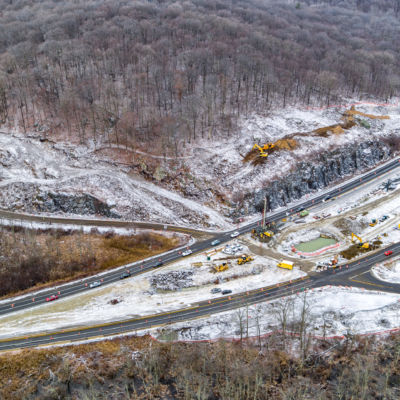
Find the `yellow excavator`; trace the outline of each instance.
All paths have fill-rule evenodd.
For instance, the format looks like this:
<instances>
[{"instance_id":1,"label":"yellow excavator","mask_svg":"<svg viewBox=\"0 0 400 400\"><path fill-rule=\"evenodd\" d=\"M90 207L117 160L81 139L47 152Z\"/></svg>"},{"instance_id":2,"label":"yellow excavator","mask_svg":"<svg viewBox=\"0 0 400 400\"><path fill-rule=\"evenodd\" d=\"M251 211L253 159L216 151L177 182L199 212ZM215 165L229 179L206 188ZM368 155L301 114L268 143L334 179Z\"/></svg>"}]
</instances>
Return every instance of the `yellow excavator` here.
<instances>
[{"instance_id":1,"label":"yellow excavator","mask_svg":"<svg viewBox=\"0 0 400 400\"><path fill-rule=\"evenodd\" d=\"M369 243L367 242L364 243L362 239L358 236L353 233L351 233L352 237L352 242L353 242L355 238L359 240L360 242L359 246L366 249L369 249Z\"/></svg>"},{"instance_id":2,"label":"yellow excavator","mask_svg":"<svg viewBox=\"0 0 400 400\"><path fill-rule=\"evenodd\" d=\"M272 143L266 143L268 144L264 144L262 147L257 144L254 144L253 149L258 149L260 153L259 156L263 157L267 157L268 156L268 152L267 154L266 151L275 147L276 146Z\"/></svg>"},{"instance_id":3,"label":"yellow excavator","mask_svg":"<svg viewBox=\"0 0 400 400\"><path fill-rule=\"evenodd\" d=\"M222 272L229 269L229 267L228 263L222 263L221 265L215 266L213 268L215 272Z\"/></svg>"},{"instance_id":4,"label":"yellow excavator","mask_svg":"<svg viewBox=\"0 0 400 400\"><path fill-rule=\"evenodd\" d=\"M248 262L253 261L253 257L252 257L248 255L245 254L243 255L242 256L238 258L237 263L240 265L244 264Z\"/></svg>"}]
</instances>

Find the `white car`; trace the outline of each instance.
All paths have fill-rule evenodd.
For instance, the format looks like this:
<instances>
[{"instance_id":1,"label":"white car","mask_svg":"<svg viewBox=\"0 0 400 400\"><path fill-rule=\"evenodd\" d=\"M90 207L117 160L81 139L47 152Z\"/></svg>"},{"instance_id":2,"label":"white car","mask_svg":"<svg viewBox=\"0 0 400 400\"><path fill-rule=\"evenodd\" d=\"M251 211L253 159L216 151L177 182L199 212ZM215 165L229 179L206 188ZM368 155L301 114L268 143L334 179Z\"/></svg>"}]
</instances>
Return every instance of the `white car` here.
<instances>
[{"instance_id":1,"label":"white car","mask_svg":"<svg viewBox=\"0 0 400 400\"><path fill-rule=\"evenodd\" d=\"M94 288L102 285L103 284L99 281L95 281L91 283L90 283L89 287L92 288Z\"/></svg>"},{"instance_id":2,"label":"white car","mask_svg":"<svg viewBox=\"0 0 400 400\"><path fill-rule=\"evenodd\" d=\"M240 235L240 232L236 231L230 234L231 239L232 238L234 238Z\"/></svg>"},{"instance_id":3,"label":"white car","mask_svg":"<svg viewBox=\"0 0 400 400\"><path fill-rule=\"evenodd\" d=\"M182 253L183 258L184 256L188 256L188 255L192 254L192 250L188 249L190 250L187 250L183 252Z\"/></svg>"}]
</instances>

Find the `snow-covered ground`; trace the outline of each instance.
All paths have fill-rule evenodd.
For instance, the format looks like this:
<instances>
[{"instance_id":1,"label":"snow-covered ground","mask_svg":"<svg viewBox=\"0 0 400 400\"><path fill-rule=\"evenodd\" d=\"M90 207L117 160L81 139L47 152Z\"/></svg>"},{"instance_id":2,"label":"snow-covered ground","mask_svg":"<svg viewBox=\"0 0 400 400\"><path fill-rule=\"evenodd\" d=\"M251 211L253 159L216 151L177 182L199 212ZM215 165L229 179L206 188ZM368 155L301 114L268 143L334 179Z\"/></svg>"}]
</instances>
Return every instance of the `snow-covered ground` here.
<instances>
[{"instance_id":1,"label":"snow-covered ground","mask_svg":"<svg viewBox=\"0 0 400 400\"><path fill-rule=\"evenodd\" d=\"M382 264L379 264L372 268L373 274L379 279L389 282L400 284L400 259L392 259Z\"/></svg>"},{"instance_id":2,"label":"snow-covered ground","mask_svg":"<svg viewBox=\"0 0 400 400\"><path fill-rule=\"evenodd\" d=\"M243 337L252 336L263 335L281 329L284 310L287 310L287 330L291 330L291 325L299 321L302 310L306 310L307 331L313 335L325 337L348 334L359 334L383 331L400 327L400 295L365 290L354 288L325 287L285 298L215 315L208 318L168 325L167 329L177 331L179 340L204 340L222 338L239 338L242 330ZM159 334L163 329L158 329Z\"/></svg>"},{"instance_id":3,"label":"snow-covered ground","mask_svg":"<svg viewBox=\"0 0 400 400\"><path fill-rule=\"evenodd\" d=\"M60 298L52 303L0 317L0 337L13 336L40 331L57 329L68 326L78 326L125 319L183 308L200 301L221 296L221 293L213 294L209 291L213 288L228 289L235 293L241 292L298 278L306 274L296 268L292 271L276 268L276 261L264 257L254 256L253 262L239 266L234 258L229 270L218 273L210 272L211 264L219 265L222 261L218 259L226 257L221 251L210 255L211 263L207 264L207 256L203 254L182 258L181 262L175 263L160 269L110 285L90 290L86 293L62 299L62 291ZM160 274L166 274L173 271L192 271L190 286L179 290L161 291L151 286L151 277ZM205 264L198 268L192 264L201 262ZM109 302L114 299L118 299L119 303L114 305ZM218 279L219 283L213 283Z\"/></svg>"},{"instance_id":4,"label":"snow-covered ground","mask_svg":"<svg viewBox=\"0 0 400 400\"><path fill-rule=\"evenodd\" d=\"M340 107L316 110L297 108L289 108L271 111L267 116L253 115L242 119L239 124L239 131L226 139L216 141L214 137L212 142L205 140L196 149L196 155L188 165L197 176L201 175L209 180L216 180L229 192L233 192L238 189L243 192L262 187L265 183L277 178L286 176L296 163L300 160L304 160L308 155L322 153L328 150L365 141L366 137L372 140L400 131L400 108L396 100L392 106L383 107L367 103L355 105L357 110L368 114L379 115L388 115L391 119L371 119L359 116L360 118L368 121L369 129L357 125L339 135L332 134L327 137L321 137L310 134L314 129L339 123L343 112L351 107L352 101ZM261 144L278 140L292 134L300 144L295 150L275 152L268 157L268 162L256 168L248 163L242 163L242 157L257 143Z\"/></svg>"},{"instance_id":5,"label":"snow-covered ground","mask_svg":"<svg viewBox=\"0 0 400 400\"><path fill-rule=\"evenodd\" d=\"M367 104L357 105L357 110L378 115L390 115L388 120L368 119L370 129L357 126L340 135L331 135L327 137L317 137L308 133L319 127L338 123L344 110L350 108L349 104L342 107L322 110L309 110L298 108L270 111L267 116L253 115L240 121L238 131L225 138L218 135L208 139L201 139L181 158L171 160L167 157L151 156L168 175L172 183L156 184L146 181L127 165L107 162L96 151L105 144L73 146L63 143L41 142L33 137L29 138L16 134L0 132L0 207L36 212L48 193L75 195L87 194L95 197L110 207L112 211L124 218L194 226L206 226L210 228L231 228L228 207L217 200L216 191L229 200L233 194L243 194L266 185L272 180L286 175L297 162L309 154L361 141L367 137L371 139L382 137L400 131L400 107L394 101L393 106L384 107ZM301 143L296 150L288 151L279 151L270 155L265 165L256 167L242 163L242 156L252 148L253 144L274 141L294 133ZM146 160L146 153L140 152L140 157L134 152L131 164L137 166ZM119 146L108 146L116 152L125 150ZM174 176L180 176L175 182Z\"/></svg>"},{"instance_id":6,"label":"snow-covered ground","mask_svg":"<svg viewBox=\"0 0 400 400\"><path fill-rule=\"evenodd\" d=\"M0 207L25 210L34 212L42 197L47 193L78 194L85 193L91 195L105 203L115 212L126 218L140 220L180 224L227 228L232 226L219 212L204 204L184 197L176 192L170 191L129 173L129 168L113 163L106 163L101 161L87 149L80 147L75 147L64 144L54 144L20 136L7 134L0 132Z\"/></svg>"}]
</instances>

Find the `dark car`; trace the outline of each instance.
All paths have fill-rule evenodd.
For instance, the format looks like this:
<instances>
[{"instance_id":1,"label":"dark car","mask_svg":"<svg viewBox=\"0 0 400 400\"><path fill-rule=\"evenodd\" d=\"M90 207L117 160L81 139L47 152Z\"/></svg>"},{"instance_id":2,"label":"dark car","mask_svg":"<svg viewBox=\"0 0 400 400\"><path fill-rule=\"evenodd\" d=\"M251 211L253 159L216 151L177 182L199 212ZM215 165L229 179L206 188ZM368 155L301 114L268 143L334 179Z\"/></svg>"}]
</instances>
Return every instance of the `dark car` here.
<instances>
[{"instance_id":1,"label":"dark car","mask_svg":"<svg viewBox=\"0 0 400 400\"><path fill-rule=\"evenodd\" d=\"M306 209L302 206L301 206L297 208L296 212L300 212L305 210Z\"/></svg>"},{"instance_id":2,"label":"dark car","mask_svg":"<svg viewBox=\"0 0 400 400\"><path fill-rule=\"evenodd\" d=\"M232 290L224 290L220 293L222 293L222 295L224 295L232 293Z\"/></svg>"},{"instance_id":3,"label":"dark car","mask_svg":"<svg viewBox=\"0 0 400 400\"><path fill-rule=\"evenodd\" d=\"M326 196L325 196L323 200L326 201L330 200L332 197L332 195L328 195Z\"/></svg>"},{"instance_id":4,"label":"dark car","mask_svg":"<svg viewBox=\"0 0 400 400\"><path fill-rule=\"evenodd\" d=\"M131 275L132 274L128 271L125 271L120 275L120 279L124 279L130 277Z\"/></svg>"},{"instance_id":5,"label":"dark car","mask_svg":"<svg viewBox=\"0 0 400 400\"><path fill-rule=\"evenodd\" d=\"M163 265L163 262L161 261L157 262L153 267L153 268L157 268Z\"/></svg>"}]
</instances>

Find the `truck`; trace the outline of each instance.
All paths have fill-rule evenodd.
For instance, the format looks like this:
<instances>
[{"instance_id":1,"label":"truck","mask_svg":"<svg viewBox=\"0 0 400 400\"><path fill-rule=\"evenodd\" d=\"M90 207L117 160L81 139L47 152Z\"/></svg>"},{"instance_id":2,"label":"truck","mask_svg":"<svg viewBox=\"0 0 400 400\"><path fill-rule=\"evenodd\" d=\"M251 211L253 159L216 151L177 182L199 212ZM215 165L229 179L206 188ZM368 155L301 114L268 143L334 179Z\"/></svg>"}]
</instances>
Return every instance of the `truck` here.
<instances>
[{"instance_id":1,"label":"truck","mask_svg":"<svg viewBox=\"0 0 400 400\"><path fill-rule=\"evenodd\" d=\"M290 261L284 260L282 260L277 266L281 268L283 268L287 269L292 270L293 268L294 263Z\"/></svg>"}]
</instances>

